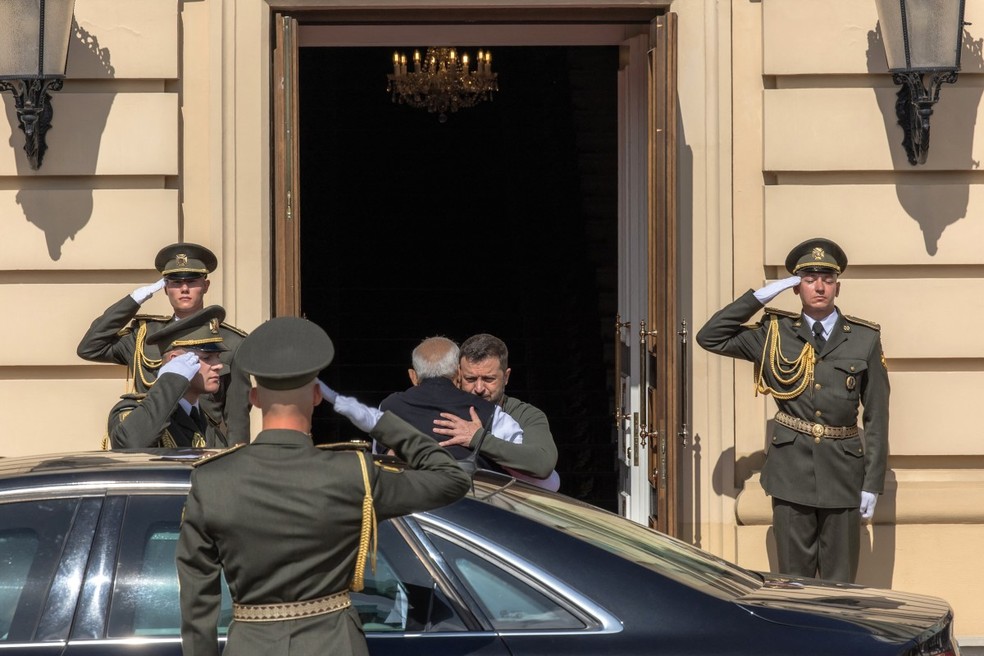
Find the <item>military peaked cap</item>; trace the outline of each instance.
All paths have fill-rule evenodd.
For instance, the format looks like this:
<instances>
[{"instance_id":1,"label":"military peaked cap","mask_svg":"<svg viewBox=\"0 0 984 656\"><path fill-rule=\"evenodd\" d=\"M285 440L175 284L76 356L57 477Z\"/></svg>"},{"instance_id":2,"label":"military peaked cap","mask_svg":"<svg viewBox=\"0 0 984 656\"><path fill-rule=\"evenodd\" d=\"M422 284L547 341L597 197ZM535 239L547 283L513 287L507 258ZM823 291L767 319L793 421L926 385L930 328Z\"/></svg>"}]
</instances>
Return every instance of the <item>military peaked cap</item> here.
<instances>
[{"instance_id":1,"label":"military peaked cap","mask_svg":"<svg viewBox=\"0 0 984 656\"><path fill-rule=\"evenodd\" d=\"M170 322L167 326L147 336L146 344L158 344L162 353L176 348L212 352L226 351L219 327L225 316L225 310L221 306L213 305L204 308L185 318Z\"/></svg>"},{"instance_id":2,"label":"military peaked cap","mask_svg":"<svg viewBox=\"0 0 984 656\"><path fill-rule=\"evenodd\" d=\"M161 249L158 253L155 260L155 267L165 278L180 279L195 278L207 275L217 268L217 259L213 252L203 246L192 243L175 243Z\"/></svg>"},{"instance_id":3,"label":"military peaked cap","mask_svg":"<svg viewBox=\"0 0 984 656\"><path fill-rule=\"evenodd\" d=\"M785 261L785 267L791 274L800 274L806 272L832 272L840 274L846 270L848 262L847 256L837 244L830 240L822 238L814 238L805 241L793 248L789 253Z\"/></svg>"},{"instance_id":4,"label":"military peaked cap","mask_svg":"<svg viewBox=\"0 0 984 656\"><path fill-rule=\"evenodd\" d=\"M237 351L236 361L244 371L256 377L259 386L274 390L287 390L299 388L313 380L318 373L332 361L334 353L332 341L323 329L313 322L298 317L278 317L266 321L248 335Z\"/></svg>"}]
</instances>

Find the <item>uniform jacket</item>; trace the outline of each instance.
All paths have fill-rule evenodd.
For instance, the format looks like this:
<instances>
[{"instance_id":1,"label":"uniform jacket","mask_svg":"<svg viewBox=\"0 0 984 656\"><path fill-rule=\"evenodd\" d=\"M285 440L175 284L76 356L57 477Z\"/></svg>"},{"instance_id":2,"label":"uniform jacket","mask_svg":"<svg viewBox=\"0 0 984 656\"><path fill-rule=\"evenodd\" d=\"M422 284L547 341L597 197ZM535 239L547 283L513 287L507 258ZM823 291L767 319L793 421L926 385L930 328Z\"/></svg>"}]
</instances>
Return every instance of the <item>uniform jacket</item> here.
<instances>
[{"instance_id":1,"label":"uniform jacket","mask_svg":"<svg viewBox=\"0 0 984 656\"><path fill-rule=\"evenodd\" d=\"M483 398L466 392L456 387L451 379L441 377L422 379L419 385L412 387L405 391L392 394L383 400L378 409L390 411L425 434L439 441L447 438L433 432L434 420L441 418L440 413L446 412L471 421L470 408L474 407L481 423L485 425L494 413L495 405ZM471 449L458 445L446 447L453 457L460 460L469 457L472 453ZM482 462L480 466L488 468L488 462Z\"/></svg>"},{"instance_id":2,"label":"uniform jacket","mask_svg":"<svg viewBox=\"0 0 984 656\"><path fill-rule=\"evenodd\" d=\"M481 446L481 453L501 466L527 473L538 478L547 478L552 474L557 462L558 452L545 414L535 406L504 395L502 402L502 410L514 419L523 430L523 443L516 443L500 439L485 439Z\"/></svg>"},{"instance_id":3,"label":"uniform jacket","mask_svg":"<svg viewBox=\"0 0 984 656\"><path fill-rule=\"evenodd\" d=\"M179 401L187 391L190 383L187 379L177 373L165 373L147 394L127 394L109 411L108 432L112 448L145 448L170 446L191 447L195 445L196 437L204 437L206 448L223 448L227 446L227 438L221 431L219 418L211 416L200 404L200 411L204 412L207 424L204 436L186 411L179 405Z\"/></svg>"},{"instance_id":4,"label":"uniform jacket","mask_svg":"<svg viewBox=\"0 0 984 656\"><path fill-rule=\"evenodd\" d=\"M841 508L856 507L860 501L860 491L883 492L888 445L890 387L877 325L845 315L838 310L839 318L815 364L813 384L796 397L786 400L775 398L779 410L798 418L828 426L844 427L858 425L859 406L863 406L864 444L861 437L835 440L823 437L818 443L813 436L776 424L761 479L765 491L774 497L812 507ZM763 365L763 381L772 388L782 389L766 359L762 366L767 325L773 317L777 318L782 356L787 360L795 360L807 342L812 343L811 327L801 316L769 309L758 324L742 326L763 307L751 290L714 315L697 334L697 342L708 351L756 363L756 376Z\"/></svg>"},{"instance_id":5,"label":"uniform jacket","mask_svg":"<svg viewBox=\"0 0 984 656\"><path fill-rule=\"evenodd\" d=\"M89 361L122 364L127 366L133 382L133 391L138 394L147 393L156 378L159 365L149 366L146 360L160 362L161 355L157 345L142 345L144 359L137 356L137 336L143 325L148 335L164 327L174 316L138 315L140 307L128 294L95 319L77 347L78 356ZM230 350L220 353L220 359L224 366L221 377L220 389L214 395L203 395L199 403L211 417L221 418L224 423L224 432L232 442L244 442L249 440L249 415L250 407L248 396L251 385L248 375L235 367L234 359L235 353L245 336L244 332L223 322L219 327L224 346Z\"/></svg>"},{"instance_id":6,"label":"uniform jacket","mask_svg":"<svg viewBox=\"0 0 984 656\"><path fill-rule=\"evenodd\" d=\"M254 442L195 468L177 547L184 656L218 656L217 629L220 607L220 573L224 571L234 603L264 604L310 600L347 590L352 580L361 527L364 486L359 458L367 458L374 507L378 521L447 504L463 496L471 481L445 449L388 411L379 421L370 436L394 450L409 465L405 471L373 464L368 454L350 451L323 451L313 446L310 435L290 430L262 430ZM359 617L354 607L330 614L281 622L232 622L224 655L255 654L265 656L316 654L338 656L367 653Z\"/></svg>"}]
</instances>

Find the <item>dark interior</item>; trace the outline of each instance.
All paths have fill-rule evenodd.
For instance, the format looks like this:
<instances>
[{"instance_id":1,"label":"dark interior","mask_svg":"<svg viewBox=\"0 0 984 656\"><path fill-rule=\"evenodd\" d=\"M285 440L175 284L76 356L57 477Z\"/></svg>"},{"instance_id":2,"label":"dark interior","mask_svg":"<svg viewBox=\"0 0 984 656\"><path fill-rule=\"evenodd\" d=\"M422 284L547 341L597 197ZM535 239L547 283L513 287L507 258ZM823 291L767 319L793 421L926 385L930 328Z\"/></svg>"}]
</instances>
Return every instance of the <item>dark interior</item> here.
<instances>
[{"instance_id":1,"label":"dark interior","mask_svg":"<svg viewBox=\"0 0 984 656\"><path fill-rule=\"evenodd\" d=\"M536 405L547 414L560 455L557 467L564 493L612 510L617 507L618 475L611 417L612 332L617 300L617 47L503 47L491 49L500 89L492 101L451 113L443 124L434 113L393 103L385 87L394 49L374 48L302 48L300 53L302 309L305 315L325 328L337 346L334 363L322 374L329 386L374 405L389 393L407 388L411 349L423 338L440 334L460 342L476 332L490 332L508 343L512 373L506 393ZM324 406L316 410L314 436L321 443L359 437L359 432Z\"/></svg>"}]
</instances>

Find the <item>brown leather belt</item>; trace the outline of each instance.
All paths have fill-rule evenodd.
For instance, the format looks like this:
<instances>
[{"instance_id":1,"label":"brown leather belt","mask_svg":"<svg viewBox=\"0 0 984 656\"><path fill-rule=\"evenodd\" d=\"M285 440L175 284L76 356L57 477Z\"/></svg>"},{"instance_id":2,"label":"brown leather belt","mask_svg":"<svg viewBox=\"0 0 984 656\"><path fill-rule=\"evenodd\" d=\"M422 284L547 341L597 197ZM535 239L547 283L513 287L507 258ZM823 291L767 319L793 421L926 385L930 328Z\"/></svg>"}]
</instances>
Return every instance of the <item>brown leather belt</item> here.
<instances>
[{"instance_id":1,"label":"brown leather belt","mask_svg":"<svg viewBox=\"0 0 984 656\"><path fill-rule=\"evenodd\" d=\"M777 423L802 433L810 435L817 439L821 438L836 439L845 439L859 436L859 430L857 426L837 427L825 425L804 420L780 411L776 414L775 419Z\"/></svg>"},{"instance_id":2,"label":"brown leather belt","mask_svg":"<svg viewBox=\"0 0 984 656\"><path fill-rule=\"evenodd\" d=\"M350 607L351 601L347 590L324 597L305 601L270 604L233 604L233 620L243 622L268 622L298 619L328 614Z\"/></svg>"}]
</instances>

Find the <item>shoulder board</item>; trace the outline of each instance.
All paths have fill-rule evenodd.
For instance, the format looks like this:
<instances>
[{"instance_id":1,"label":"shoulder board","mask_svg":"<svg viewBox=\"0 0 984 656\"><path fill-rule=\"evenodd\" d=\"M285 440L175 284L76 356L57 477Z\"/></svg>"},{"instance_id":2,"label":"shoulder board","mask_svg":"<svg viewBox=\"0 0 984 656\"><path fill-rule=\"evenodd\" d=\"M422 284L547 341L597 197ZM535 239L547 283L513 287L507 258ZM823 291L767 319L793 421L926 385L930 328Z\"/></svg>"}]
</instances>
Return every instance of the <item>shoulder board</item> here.
<instances>
[{"instance_id":1,"label":"shoulder board","mask_svg":"<svg viewBox=\"0 0 984 656\"><path fill-rule=\"evenodd\" d=\"M151 321L168 322L172 320L172 315L157 315L143 314L139 314L134 317L133 321Z\"/></svg>"},{"instance_id":2,"label":"shoulder board","mask_svg":"<svg viewBox=\"0 0 984 656\"><path fill-rule=\"evenodd\" d=\"M874 322L848 315L843 315L844 319L852 323L864 326L872 329L880 332L880 325Z\"/></svg>"},{"instance_id":3,"label":"shoulder board","mask_svg":"<svg viewBox=\"0 0 984 656\"><path fill-rule=\"evenodd\" d=\"M374 465L382 470L394 473L401 473L407 469L407 463L395 456L387 455L379 455L374 457Z\"/></svg>"},{"instance_id":4,"label":"shoulder board","mask_svg":"<svg viewBox=\"0 0 984 656\"><path fill-rule=\"evenodd\" d=\"M798 318L800 315L800 313L769 307L764 308L764 313L792 318Z\"/></svg>"},{"instance_id":5,"label":"shoulder board","mask_svg":"<svg viewBox=\"0 0 984 656\"><path fill-rule=\"evenodd\" d=\"M329 451L361 451L368 452L372 446L369 442L362 440L352 440L347 442L327 443L317 444L316 448Z\"/></svg>"},{"instance_id":6,"label":"shoulder board","mask_svg":"<svg viewBox=\"0 0 984 656\"><path fill-rule=\"evenodd\" d=\"M206 456L192 463L192 466L196 468L201 466L209 462L216 460L237 450L247 445L244 443L240 443L233 446Z\"/></svg>"},{"instance_id":7,"label":"shoulder board","mask_svg":"<svg viewBox=\"0 0 984 656\"><path fill-rule=\"evenodd\" d=\"M232 325L222 322L221 326L245 338L248 336L248 333Z\"/></svg>"},{"instance_id":8,"label":"shoulder board","mask_svg":"<svg viewBox=\"0 0 984 656\"><path fill-rule=\"evenodd\" d=\"M147 393L129 393L121 395L121 399L141 401L147 397Z\"/></svg>"}]
</instances>

